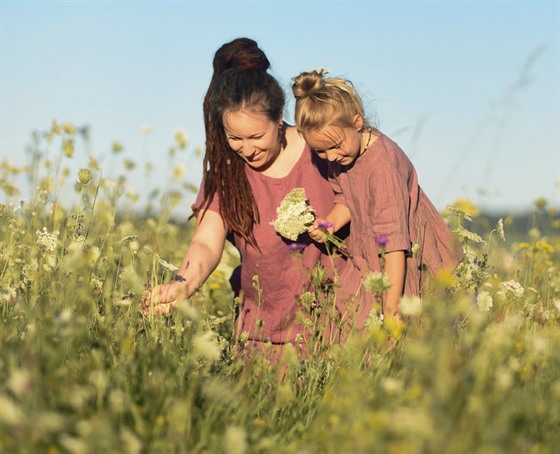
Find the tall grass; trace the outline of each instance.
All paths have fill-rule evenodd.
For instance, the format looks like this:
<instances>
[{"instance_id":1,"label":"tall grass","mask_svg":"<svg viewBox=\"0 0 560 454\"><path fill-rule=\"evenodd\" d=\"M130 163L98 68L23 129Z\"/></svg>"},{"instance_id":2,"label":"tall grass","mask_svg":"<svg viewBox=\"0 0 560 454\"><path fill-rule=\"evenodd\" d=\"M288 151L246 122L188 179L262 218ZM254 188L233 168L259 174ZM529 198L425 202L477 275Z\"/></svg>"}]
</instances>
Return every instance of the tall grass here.
<instances>
[{"instance_id":1,"label":"tall grass","mask_svg":"<svg viewBox=\"0 0 560 454\"><path fill-rule=\"evenodd\" d=\"M118 178L104 178L93 156L88 156L88 167L79 173L68 170L84 129L54 123L48 131L35 135L31 165L19 167L3 161L1 186L7 202L0 206L0 341L0 446L5 453L164 452L240 452L525 453L552 453L560 443L560 294L558 213L543 200L536 201L532 223L522 238L508 239L508 218L481 234L482 219L467 201L458 202L445 213L464 246L467 255L456 276L442 274L434 281L431 293L407 313L406 333L392 349L386 339L392 328L372 323L362 336L353 336L343 345L319 345L318 354L301 363L294 350L288 349L280 366L285 376L257 355L244 364L232 353L240 346L232 343L236 302L227 279L239 260L231 247L226 248L221 264L201 290L169 317L144 317L140 312L140 298L146 288L170 279L189 242L193 224L175 221L171 216L172 205L187 193L181 184L153 190L147 209L124 209L138 199L127 188L126 167ZM34 193L30 200L20 204L15 176L25 174ZM60 194L75 194L63 204ZM152 206L163 208L154 216Z\"/></svg>"}]
</instances>

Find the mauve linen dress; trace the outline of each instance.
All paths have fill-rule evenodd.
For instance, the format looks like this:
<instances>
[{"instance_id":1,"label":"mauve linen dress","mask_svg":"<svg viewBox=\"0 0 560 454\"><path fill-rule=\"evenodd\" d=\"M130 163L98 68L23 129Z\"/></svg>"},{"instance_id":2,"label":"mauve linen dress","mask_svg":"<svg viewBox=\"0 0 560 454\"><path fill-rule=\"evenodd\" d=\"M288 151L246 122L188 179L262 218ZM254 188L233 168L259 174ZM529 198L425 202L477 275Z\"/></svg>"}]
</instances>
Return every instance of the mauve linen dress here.
<instances>
[{"instance_id":1,"label":"mauve linen dress","mask_svg":"<svg viewBox=\"0 0 560 454\"><path fill-rule=\"evenodd\" d=\"M351 212L351 235L347 241L359 270L353 267L345 267L340 277L341 290L337 296L340 310L345 311L352 305L357 316L352 323L359 328L363 327L373 304L373 296L360 285L364 276L371 271L381 272L382 263L380 258L383 247L386 253L394 251L406 251L407 272L404 291L404 295L420 295L426 272L434 276L443 267L454 270L463 257L463 251L439 213L418 184L417 174L410 160L394 141L379 132L379 137L350 166L331 164L330 182L336 194L335 202L346 206ZM385 237L388 241L385 246L380 246L375 242L376 237ZM411 250L414 244L420 245L420 252L412 255Z\"/></svg>"},{"instance_id":2,"label":"mauve linen dress","mask_svg":"<svg viewBox=\"0 0 560 454\"><path fill-rule=\"evenodd\" d=\"M246 332L249 338L248 347L258 347L263 343L282 344L295 341L297 335L303 332L302 323L295 318L302 309L299 303L299 296L309 289L310 273L317 263L321 263L332 272L332 263L323 245L313 243L305 232L302 236L309 243L301 253L290 252L288 246L291 242L282 238L269 223L277 217L276 209L287 194L293 189L299 187L304 189L310 204L317 213L328 213L334 201L334 195L327 178L327 163L320 159L306 145L300 157L287 177L279 178L270 178L246 165L246 173L258 206L260 222L254 226L253 232L260 250L254 248L235 233L233 242L241 256L241 288L243 299L237 321L236 335ZM215 195L208 209L219 213L219 197ZM203 187L201 187L196 202L192 205L193 210L202 204ZM253 283L253 276L258 276L259 287L263 291L259 297Z\"/></svg>"}]
</instances>

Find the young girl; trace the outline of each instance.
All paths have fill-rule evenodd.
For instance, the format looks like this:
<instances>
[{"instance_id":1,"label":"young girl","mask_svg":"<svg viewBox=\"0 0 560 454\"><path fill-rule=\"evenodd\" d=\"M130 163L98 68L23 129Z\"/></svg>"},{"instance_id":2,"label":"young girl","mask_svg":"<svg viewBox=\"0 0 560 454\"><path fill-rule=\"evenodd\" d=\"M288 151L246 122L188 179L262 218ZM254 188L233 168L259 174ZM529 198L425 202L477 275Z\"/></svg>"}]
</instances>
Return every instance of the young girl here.
<instances>
[{"instance_id":1,"label":"young girl","mask_svg":"<svg viewBox=\"0 0 560 454\"><path fill-rule=\"evenodd\" d=\"M352 296L357 300L356 320L358 328L362 328L373 304L373 296L360 288L363 279L370 271L385 272L391 285L384 297L382 307L384 318L400 322L398 305L401 295L421 295L425 270L433 275L443 268L454 269L463 258L462 248L455 242L449 229L418 183L416 172L411 162L397 144L366 121L361 100L350 81L338 78L324 78L321 71L303 72L294 79L293 92L296 99L295 120L297 128L318 156L329 161L330 181L335 193L335 204L325 219L318 219L308 231L314 240L322 241L324 234L323 227L328 224L330 234L351 220L351 233L347 243L354 255L357 268L348 267L343 270L340 279L342 290L337 299Z\"/></svg>"}]
</instances>

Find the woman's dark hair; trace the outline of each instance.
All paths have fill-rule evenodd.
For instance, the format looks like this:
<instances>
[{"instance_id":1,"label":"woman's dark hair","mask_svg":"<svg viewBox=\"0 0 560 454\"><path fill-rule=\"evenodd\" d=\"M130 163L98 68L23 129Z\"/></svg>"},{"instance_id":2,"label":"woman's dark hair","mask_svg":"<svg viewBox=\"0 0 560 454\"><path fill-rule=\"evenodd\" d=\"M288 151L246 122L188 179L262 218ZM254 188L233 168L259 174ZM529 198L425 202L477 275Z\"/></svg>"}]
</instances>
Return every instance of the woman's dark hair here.
<instances>
[{"instance_id":1,"label":"woman's dark hair","mask_svg":"<svg viewBox=\"0 0 560 454\"><path fill-rule=\"evenodd\" d=\"M228 227L254 246L258 247L253 232L254 223L259 222L258 208L246 175L246 163L231 150L227 141L223 125L222 115L226 110L234 112L244 110L264 114L272 121L277 121L283 112L285 97L284 93L278 82L267 71L270 66L269 60L254 40L246 38L238 38L220 47L215 54L213 62L214 71L203 104L206 139L206 149L204 159L204 201L195 213L208 207L214 195L218 193L220 204L220 213Z\"/></svg>"}]
</instances>

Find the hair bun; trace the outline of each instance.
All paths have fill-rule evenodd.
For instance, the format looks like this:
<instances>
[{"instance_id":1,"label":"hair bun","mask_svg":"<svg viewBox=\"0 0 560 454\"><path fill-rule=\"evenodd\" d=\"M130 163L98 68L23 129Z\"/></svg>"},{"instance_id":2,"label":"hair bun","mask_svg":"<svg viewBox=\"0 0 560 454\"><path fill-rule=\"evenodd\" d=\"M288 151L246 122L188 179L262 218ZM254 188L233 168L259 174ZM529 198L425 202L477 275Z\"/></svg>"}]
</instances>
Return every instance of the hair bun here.
<instances>
[{"instance_id":1,"label":"hair bun","mask_svg":"<svg viewBox=\"0 0 560 454\"><path fill-rule=\"evenodd\" d=\"M260 70L265 71L270 67L270 63L263 51L259 48L257 43L253 40L248 38L239 38L223 45L216 53L214 59L214 72L221 73L227 70L231 69L238 72L253 70Z\"/></svg>"},{"instance_id":2,"label":"hair bun","mask_svg":"<svg viewBox=\"0 0 560 454\"><path fill-rule=\"evenodd\" d=\"M325 83L323 76L328 73L328 70L322 68L321 68L303 72L293 79L294 81L292 88L293 93L295 98L298 99L314 95L320 92L324 89Z\"/></svg>"}]
</instances>

